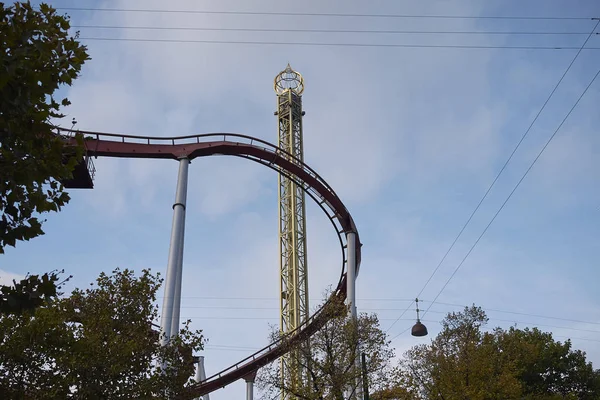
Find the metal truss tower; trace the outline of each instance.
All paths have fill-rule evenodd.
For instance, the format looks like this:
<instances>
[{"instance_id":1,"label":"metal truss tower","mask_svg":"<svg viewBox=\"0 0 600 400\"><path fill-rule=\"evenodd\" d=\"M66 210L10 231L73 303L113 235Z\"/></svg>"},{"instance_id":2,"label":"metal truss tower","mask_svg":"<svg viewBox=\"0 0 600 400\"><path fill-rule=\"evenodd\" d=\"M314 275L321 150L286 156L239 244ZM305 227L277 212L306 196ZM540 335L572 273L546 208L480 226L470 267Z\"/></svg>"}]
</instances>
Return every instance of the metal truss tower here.
<instances>
[{"instance_id":1,"label":"metal truss tower","mask_svg":"<svg viewBox=\"0 0 600 400\"><path fill-rule=\"evenodd\" d=\"M306 239L305 194L300 185L279 173L279 236L280 258L280 328L283 335L296 329L309 318L308 275ZM278 74L274 81L274 89L277 95L278 146L294 157L288 157L293 162L304 161L303 157L302 96L304 85L302 75L293 70L288 63L286 69ZM294 387L307 377L306 371L301 367L301 354L297 351L289 353L281 359L281 380L289 380L286 385ZM282 394L282 399L291 398Z\"/></svg>"}]
</instances>

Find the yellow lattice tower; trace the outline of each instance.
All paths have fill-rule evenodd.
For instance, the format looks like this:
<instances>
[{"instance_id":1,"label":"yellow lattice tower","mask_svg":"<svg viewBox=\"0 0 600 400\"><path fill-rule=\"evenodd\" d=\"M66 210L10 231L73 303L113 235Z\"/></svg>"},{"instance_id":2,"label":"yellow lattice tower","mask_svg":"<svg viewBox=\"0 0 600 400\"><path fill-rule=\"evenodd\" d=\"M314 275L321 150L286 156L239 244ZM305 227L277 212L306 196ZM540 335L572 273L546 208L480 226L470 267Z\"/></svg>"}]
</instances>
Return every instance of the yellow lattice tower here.
<instances>
[{"instance_id":1,"label":"yellow lattice tower","mask_svg":"<svg viewBox=\"0 0 600 400\"><path fill-rule=\"evenodd\" d=\"M305 196L301 186L279 173L279 232L280 254L280 328L282 333L288 333L299 327L309 316L308 278L306 239ZM303 157L302 98L304 83L301 74L293 70L288 63L285 70L279 73L274 80L274 88L277 95L278 139L278 146L294 157L289 157L292 162L304 161ZM307 374L301 366L301 356L298 351L289 353L281 359L281 380L287 381L286 386L296 387ZM288 395L282 394L282 399L291 399Z\"/></svg>"}]
</instances>

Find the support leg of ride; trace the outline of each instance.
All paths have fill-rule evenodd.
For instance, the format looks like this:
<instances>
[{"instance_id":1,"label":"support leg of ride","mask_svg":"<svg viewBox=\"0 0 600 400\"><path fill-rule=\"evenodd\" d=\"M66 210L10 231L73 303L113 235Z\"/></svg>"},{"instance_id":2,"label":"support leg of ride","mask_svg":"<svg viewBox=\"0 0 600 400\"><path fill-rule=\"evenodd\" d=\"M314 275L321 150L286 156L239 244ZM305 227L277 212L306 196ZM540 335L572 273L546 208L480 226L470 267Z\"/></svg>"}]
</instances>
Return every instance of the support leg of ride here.
<instances>
[{"instance_id":1,"label":"support leg of ride","mask_svg":"<svg viewBox=\"0 0 600 400\"><path fill-rule=\"evenodd\" d=\"M199 383L205 380L206 380L206 376L204 364L204 356L198 356L197 359L196 372L195 377L195 381ZM195 398L195 400L210 400L209 395L210 394L204 394L206 395Z\"/></svg>"},{"instance_id":2,"label":"support leg of ride","mask_svg":"<svg viewBox=\"0 0 600 400\"><path fill-rule=\"evenodd\" d=\"M355 323L357 320L356 293L356 273L357 261L356 256L357 236L355 232L347 232L347 302L350 307L351 317ZM359 371L361 371L360 360L360 343L358 343L356 350L354 366L356 378L355 386L357 390L350 390L350 393L354 392L350 397L353 399L360 399L362 396L362 380Z\"/></svg>"},{"instance_id":3,"label":"support leg of ride","mask_svg":"<svg viewBox=\"0 0 600 400\"><path fill-rule=\"evenodd\" d=\"M190 162L188 158L182 158L179 162L179 169L176 192L175 202L173 205L173 219L171 237L168 260L161 320L161 345L166 345L172 335L176 335L179 323L180 311L182 269L185 221L185 212L187 193L188 169Z\"/></svg>"},{"instance_id":4,"label":"support leg of ride","mask_svg":"<svg viewBox=\"0 0 600 400\"><path fill-rule=\"evenodd\" d=\"M258 371L255 371L250 374L244 377L244 379L246 383L246 400L254 400L254 384L257 372Z\"/></svg>"}]
</instances>

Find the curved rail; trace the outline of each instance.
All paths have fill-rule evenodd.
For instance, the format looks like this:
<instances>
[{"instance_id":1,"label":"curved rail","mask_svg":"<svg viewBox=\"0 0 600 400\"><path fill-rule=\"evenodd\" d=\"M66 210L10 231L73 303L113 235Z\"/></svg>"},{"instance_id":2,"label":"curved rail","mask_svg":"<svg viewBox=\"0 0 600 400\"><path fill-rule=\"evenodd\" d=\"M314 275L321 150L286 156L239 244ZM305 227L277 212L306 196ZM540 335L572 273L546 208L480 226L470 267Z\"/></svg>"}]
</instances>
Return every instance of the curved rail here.
<instances>
[{"instance_id":1,"label":"curved rail","mask_svg":"<svg viewBox=\"0 0 600 400\"><path fill-rule=\"evenodd\" d=\"M361 257L361 247L355 223L347 209L329 184L311 168L290 154L270 143L250 136L230 133L214 133L176 137L151 137L60 129L58 133L82 134L85 139L87 156L94 156L134 158L157 158L168 159L193 158L215 155L228 155L246 158L266 166L293 180L312 198L327 215L336 230L342 250L342 269L339 281L335 290L325 304L297 329L244 359L192 386L184 397L202 396L240 379L277 359L289 351L290 347L307 339L325 324L330 316L323 311L330 303L344 301L346 294L347 244L345 234L352 232L356 233L356 275L358 275Z\"/></svg>"}]
</instances>

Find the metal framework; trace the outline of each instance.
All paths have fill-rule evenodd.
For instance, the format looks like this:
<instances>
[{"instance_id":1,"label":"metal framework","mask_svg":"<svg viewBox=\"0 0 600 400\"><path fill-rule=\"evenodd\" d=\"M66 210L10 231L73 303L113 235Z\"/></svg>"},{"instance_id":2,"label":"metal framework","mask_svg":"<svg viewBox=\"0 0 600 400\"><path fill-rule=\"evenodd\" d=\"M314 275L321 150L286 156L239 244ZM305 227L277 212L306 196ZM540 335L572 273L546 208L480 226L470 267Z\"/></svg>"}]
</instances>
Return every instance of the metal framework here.
<instances>
[{"instance_id":1,"label":"metal framework","mask_svg":"<svg viewBox=\"0 0 600 400\"><path fill-rule=\"evenodd\" d=\"M285 338L281 338L245 358L196 384L185 392L185 397L203 396L228 385L279 359L297 345L304 343L332 317L324 311L328 305L343 302L346 298L346 293L354 293L355 279L346 279L352 272L359 273L361 257L361 246L356 225L348 210L330 185L310 167L301 162L292 162L289 155L269 142L242 134L222 133L213 133L174 137L154 137L59 129L58 133L75 146L79 143L73 138L69 138L67 134L78 134L84 137L86 145L86 155L92 157L112 157L179 160L186 158L190 160L200 157L219 155L241 157L266 166L296 182L326 215L334 228L339 240L342 258L341 275L335 289L325 304L315 311L304 324ZM348 241L354 241L353 247Z\"/></svg>"},{"instance_id":2,"label":"metal framework","mask_svg":"<svg viewBox=\"0 0 600 400\"><path fill-rule=\"evenodd\" d=\"M283 335L292 332L301 326L309 317L307 250L306 240L305 195L303 188L294 181L279 173L279 238L280 260L280 328ZM288 153L285 157L295 164L303 163L303 139L302 118L304 114L302 110L302 95L304 84L302 76L291 68L289 63L285 70L279 73L274 80L274 89L277 95L278 147ZM295 388L307 375L301 366L300 351L294 351L281 358L281 375L282 383L288 380L287 385ZM282 399L291 398L282 393Z\"/></svg>"}]
</instances>

